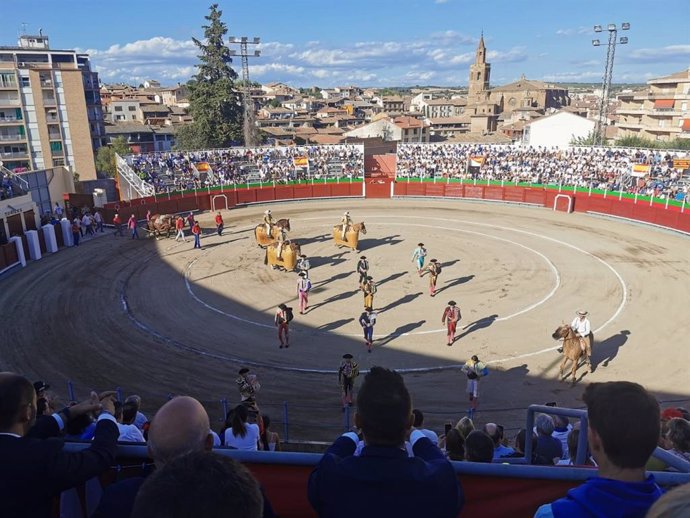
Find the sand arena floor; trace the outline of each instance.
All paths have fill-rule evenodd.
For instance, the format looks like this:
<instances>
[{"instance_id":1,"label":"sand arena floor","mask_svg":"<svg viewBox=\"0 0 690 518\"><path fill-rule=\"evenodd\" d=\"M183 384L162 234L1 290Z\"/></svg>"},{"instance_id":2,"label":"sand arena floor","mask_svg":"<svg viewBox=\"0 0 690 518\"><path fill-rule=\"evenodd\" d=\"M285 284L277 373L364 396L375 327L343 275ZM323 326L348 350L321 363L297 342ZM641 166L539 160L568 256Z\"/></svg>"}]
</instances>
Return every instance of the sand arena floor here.
<instances>
[{"instance_id":1,"label":"sand arena floor","mask_svg":"<svg viewBox=\"0 0 690 518\"><path fill-rule=\"evenodd\" d=\"M153 410L170 394L191 394L206 403L216 423L220 416L219 398L238 401L234 379L239 366L250 365L263 383L259 402L281 429L282 401L289 401L292 439L332 439L342 421L336 373L343 352L353 353L362 370L377 364L402 370L417 406L427 412L429 425L441 429L445 420L457 420L466 408L465 380L458 368L473 353L490 364L492 374L481 382L479 423L496 419L510 428L520 427L527 404L551 401L578 407L584 383L624 379L640 382L664 400L689 400L687 331L690 276L689 240L683 236L643 226L579 214L555 213L545 209L455 201L400 200L342 200L271 204L274 217L291 219L290 238L298 241L311 261L312 290L308 314L297 314L296 274L272 270L263 264L264 251L255 244L253 230L266 207L255 206L223 212L227 229L221 238L213 233L212 213L199 216L206 231L201 252L192 248L192 242L104 237L47 258L0 281L0 299L5 325L0 353L0 367L49 381L62 392L65 380L73 380L79 395L91 388L123 387L124 392L142 394L146 408ZM370 260L370 272L378 284L375 351L367 355L357 320L363 308L363 296L357 289L357 253L335 247L330 232L344 210L349 210L355 222L364 221L369 232L360 239L360 251ZM593 372L581 377L575 387L557 380L559 358L550 335L562 321L570 321L578 308L588 309L595 334ZM428 278L418 278L410 255L419 241L444 265L435 299L428 296ZM290 349L279 350L272 316L281 301L295 308ZM456 343L448 348L440 316L449 299L457 300L463 316Z\"/></svg>"}]
</instances>

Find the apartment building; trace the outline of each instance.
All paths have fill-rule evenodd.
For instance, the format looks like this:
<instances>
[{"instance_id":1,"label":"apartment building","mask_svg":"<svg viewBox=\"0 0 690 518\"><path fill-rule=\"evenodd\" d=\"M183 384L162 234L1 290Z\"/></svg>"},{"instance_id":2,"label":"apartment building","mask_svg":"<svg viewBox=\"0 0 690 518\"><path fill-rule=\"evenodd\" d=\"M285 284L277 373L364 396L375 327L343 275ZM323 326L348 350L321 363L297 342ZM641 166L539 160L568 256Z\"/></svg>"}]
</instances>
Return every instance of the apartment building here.
<instances>
[{"instance_id":1,"label":"apartment building","mask_svg":"<svg viewBox=\"0 0 690 518\"><path fill-rule=\"evenodd\" d=\"M0 159L6 168L17 172L63 166L78 174L82 180L96 179L94 150L106 143L97 72L92 71L88 56L72 50L50 49L47 35L21 35L17 46L0 46Z\"/></svg>"},{"instance_id":2,"label":"apartment building","mask_svg":"<svg viewBox=\"0 0 690 518\"><path fill-rule=\"evenodd\" d=\"M617 137L638 136L654 140L669 141L679 138L690 139L690 112L688 108L690 104L690 68L669 76L648 80L648 89L641 91L624 93L617 96L621 104L617 110L618 120L617 124L618 130Z\"/></svg>"}]
</instances>

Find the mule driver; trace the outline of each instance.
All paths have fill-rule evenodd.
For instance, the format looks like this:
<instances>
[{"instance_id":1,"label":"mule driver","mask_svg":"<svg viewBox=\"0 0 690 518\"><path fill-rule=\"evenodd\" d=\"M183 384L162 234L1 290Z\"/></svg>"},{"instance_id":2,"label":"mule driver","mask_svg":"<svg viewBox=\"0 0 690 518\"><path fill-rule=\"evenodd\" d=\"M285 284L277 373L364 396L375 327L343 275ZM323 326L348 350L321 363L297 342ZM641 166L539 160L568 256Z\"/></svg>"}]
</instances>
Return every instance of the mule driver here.
<instances>
[{"instance_id":1,"label":"mule driver","mask_svg":"<svg viewBox=\"0 0 690 518\"><path fill-rule=\"evenodd\" d=\"M342 228L341 233L341 237L343 241L346 241L346 234L347 228L353 224L351 219L350 216L349 211L345 211L341 219L341 224Z\"/></svg>"},{"instance_id":2,"label":"mule driver","mask_svg":"<svg viewBox=\"0 0 690 518\"><path fill-rule=\"evenodd\" d=\"M571 327L576 334L580 341L581 350L586 354L586 361L587 365L591 365L591 325L589 319L587 318L588 312L583 310L577 311L577 315L571 324Z\"/></svg>"},{"instance_id":3,"label":"mule driver","mask_svg":"<svg viewBox=\"0 0 690 518\"><path fill-rule=\"evenodd\" d=\"M267 238L271 239L271 232L272 226L274 223L273 216L272 218L271 210L267 210L264 212L263 221L264 226L265 224Z\"/></svg>"}]
</instances>

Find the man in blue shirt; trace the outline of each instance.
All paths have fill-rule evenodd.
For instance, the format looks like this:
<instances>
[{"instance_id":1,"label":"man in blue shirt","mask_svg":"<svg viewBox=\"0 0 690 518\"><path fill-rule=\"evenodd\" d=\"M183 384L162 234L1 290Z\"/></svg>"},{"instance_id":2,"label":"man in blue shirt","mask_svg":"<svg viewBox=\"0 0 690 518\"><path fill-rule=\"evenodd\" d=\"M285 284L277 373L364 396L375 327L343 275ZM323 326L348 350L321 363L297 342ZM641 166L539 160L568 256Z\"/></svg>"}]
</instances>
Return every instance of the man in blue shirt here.
<instances>
[{"instance_id":1,"label":"man in blue shirt","mask_svg":"<svg viewBox=\"0 0 690 518\"><path fill-rule=\"evenodd\" d=\"M641 386L635 383L622 381L618 382L594 383L585 388L583 400L587 406L589 423L587 434L590 450L599 467L598 476L590 478L582 485L569 491L565 497L540 507L535 514L535 518L604 518L643 518L654 502L662 495L662 491L656 483L653 475L646 476L645 465L656 447L660 432L660 414L658 401Z\"/></svg>"},{"instance_id":2,"label":"man in blue shirt","mask_svg":"<svg viewBox=\"0 0 690 518\"><path fill-rule=\"evenodd\" d=\"M389 516L416 516L428 518L457 517L465 500L453 467L442 452L420 431L412 428L413 421L411 397L399 373L380 367L372 367L358 394L355 423L361 430L365 444L360 456L354 456L358 440L357 434L350 432L340 436L326 452L309 478L308 497L311 504L321 518L353 518L353 508L347 501L356 502L355 516L362 518ZM408 457L404 444L408 437L415 457Z\"/></svg>"}]
</instances>

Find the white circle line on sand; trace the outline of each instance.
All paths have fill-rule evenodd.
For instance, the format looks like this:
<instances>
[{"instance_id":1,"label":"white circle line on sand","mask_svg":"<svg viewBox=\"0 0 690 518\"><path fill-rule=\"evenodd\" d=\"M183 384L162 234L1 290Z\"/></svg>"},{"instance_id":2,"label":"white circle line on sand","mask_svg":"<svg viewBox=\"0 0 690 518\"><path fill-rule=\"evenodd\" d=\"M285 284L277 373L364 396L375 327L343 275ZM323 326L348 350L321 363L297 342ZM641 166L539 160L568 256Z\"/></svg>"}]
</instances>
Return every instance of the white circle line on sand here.
<instances>
[{"instance_id":1,"label":"white circle line on sand","mask_svg":"<svg viewBox=\"0 0 690 518\"><path fill-rule=\"evenodd\" d=\"M608 326L611 322L617 318L623 310L627 302L628 294L627 286L624 280L618 271L606 261L592 253L569 243L553 238L529 231L485 223L462 220L452 220L458 223L463 223L516 232L528 235L556 243L563 246L568 247L595 259L608 268L614 275L617 279L622 289L621 302L612 316L592 332L596 333ZM401 216L378 215L370 217L391 218L403 218L410 219L415 216ZM427 217L426 220L432 220L448 222L449 220L442 218ZM547 349L552 351L558 347Z\"/></svg>"},{"instance_id":2,"label":"white circle line on sand","mask_svg":"<svg viewBox=\"0 0 690 518\"><path fill-rule=\"evenodd\" d=\"M409 223L402 226L412 226L426 228L435 228L444 230L455 231L476 235L508 243L525 249L539 256L548 264L556 279L553 287L549 293L539 301L505 317L496 318L496 321L506 321L530 311L543 304L555 295L561 283L561 277L558 270L550 259L540 252L532 248L508 239L479 232L451 227L442 227L429 225ZM208 309L217 313L241 322L251 324L259 327L270 328L275 327L269 325L242 318L230 313L224 311L209 304L201 299L194 293L189 279L193 265L200 259L196 258L188 264L185 273L185 285L188 292L193 298L196 301ZM447 332L445 328L431 330L389 334L383 334L387 337L394 337L420 335L433 334ZM339 334L339 336L356 337L360 337L360 334ZM305 220L322 220L327 218L305 218ZM466 329L469 325L462 327L462 329ZM321 333L328 334L326 331Z\"/></svg>"},{"instance_id":3,"label":"white circle line on sand","mask_svg":"<svg viewBox=\"0 0 690 518\"><path fill-rule=\"evenodd\" d=\"M596 332L604 328L621 313L627 301L627 287L621 275L607 262L591 253L564 242L528 231L484 223L462 221L460 222L490 227L522 233L536 237L549 240L576 250L595 258L608 267L616 276L623 288L622 302L617 311L601 326L597 328ZM247 360L239 360L255 366L260 366L296 372L326 374L331 374L335 371L328 369L308 369L278 365ZM461 368L463 364L452 364L444 366L395 369L401 373L422 373L447 370L455 370ZM502 363L538 355L556 350L556 346L536 351L499 359L487 361L487 364ZM221 360L238 361L238 359L224 357L220 355L212 355L204 351L197 351L198 353L216 357ZM376 217L383 217L412 218L409 216L390 216L384 215ZM449 221L442 218L425 218L429 220ZM131 313L129 318L136 318ZM323 219L321 218L304 218L308 219ZM254 225L245 229L255 228ZM168 250L177 246L173 245ZM151 332L149 328L144 329ZM125 301L123 306L127 306Z\"/></svg>"}]
</instances>

